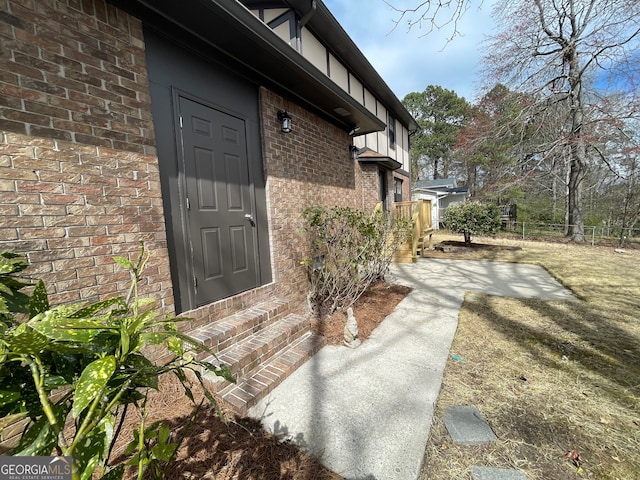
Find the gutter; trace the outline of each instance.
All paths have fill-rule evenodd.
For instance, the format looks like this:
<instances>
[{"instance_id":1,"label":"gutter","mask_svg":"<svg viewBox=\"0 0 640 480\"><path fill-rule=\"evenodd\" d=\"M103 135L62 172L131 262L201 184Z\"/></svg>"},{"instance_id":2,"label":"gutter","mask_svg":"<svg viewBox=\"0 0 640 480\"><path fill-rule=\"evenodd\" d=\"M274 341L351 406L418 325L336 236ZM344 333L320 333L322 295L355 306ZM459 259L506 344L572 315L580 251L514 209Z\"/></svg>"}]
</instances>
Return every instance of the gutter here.
<instances>
[{"instance_id":1,"label":"gutter","mask_svg":"<svg viewBox=\"0 0 640 480\"><path fill-rule=\"evenodd\" d=\"M315 13L317 9L317 5L316 0L311 0L311 5L310 9L301 19L298 23L296 35L297 50L301 54L303 53L302 36L302 30L312 17Z\"/></svg>"},{"instance_id":2,"label":"gutter","mask_svg":"<svg viewBox=\"0 0 640 480\"><path fill-rule=\"evenodd\" d=\"M312 0L311 3L311 7L309 11L302 18L299 23L299 30L301 30L308 22L315 13L317 8L317 5L316 0Z\"/></svg>"}]
</instances>

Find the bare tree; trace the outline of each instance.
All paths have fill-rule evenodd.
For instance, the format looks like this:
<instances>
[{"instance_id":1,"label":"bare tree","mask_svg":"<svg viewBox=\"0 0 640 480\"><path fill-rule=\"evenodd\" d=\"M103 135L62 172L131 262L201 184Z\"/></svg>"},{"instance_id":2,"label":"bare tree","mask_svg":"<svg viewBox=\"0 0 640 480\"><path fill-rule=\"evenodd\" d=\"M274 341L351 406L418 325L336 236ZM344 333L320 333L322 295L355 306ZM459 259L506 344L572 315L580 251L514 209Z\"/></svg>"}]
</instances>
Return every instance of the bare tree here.
<instances>
[{"instance_id":1,"label":"bare tree","mask_svg":"<svg viewBox=\"0 0 640 480\"><path fill-rule=\"evenodd\" d=\"M606 190L606 197L611 203L617 213L617 218L613 221L620 226L619 239L619 245L623 247L628 233L630 237L633 229L640 219L640 133L637 124L627 130L619 129L611 135L606 145L612 165L610 173L607 177Z\"/></svg>"},{"instance_id":2,"label":"bare tree","mask_svg":"<svg viewBox=\"0 0 640 480\"><path fill-rule=\"evenodd\" d=\"M423 30L425 35L445 27L451 27L451 33L448 37L448 42L461 34L457 26L465 12L470 9L472 4L476 3L481 6L484 0L427 0L417 3L415 7L407 9L397 7L393 0L383 0L397 15L394 21L396 28L406 22L407 30L409 30L417 28Z\"/></svg>"},{"instance_id":3,"label":"bare tree","mask_svg":"<svg viewBox=\"0 0 640 480\"><path fill-rule=\"evenodd\" d=\"M573 241L584 241L583 191L590 155L599 156L601 152L597 147L599 140L591 135L597 122L621 121L637 112L637 90L634 82L640 67L637 50L640 45L640 2L635 0L498 0L493 12L502 30L491 38L486 59L486 72L492 80L498 78L514 89L527 92L537 99L535 107L538 112L543 112L552 105L562 103L567 113L563 128L559 129L553 142L547 146L547 151L567 150L569 166L567 195L568 235ZM615 118L608 112L603 98L613 90L620 96L627 96L628 112L616 112Z\"/></svg>"},{"instance_id":4,"label":"bare tree","mask_svg":"<svg viewBox=\"0 0 640 480\"><path fill-rule=\"evenodd\" d=\"M531 106L529 117L535 115L540 118L533 123L540 125L548 110L566 112L564 120L554 119L555 137L547 140L527 157L536 161L566 159L568 173L566 180L568 237L575 241L584 241L583 193L590 162L596 158L608 165L608 161L599 145L600 139L593 136L598 122L623 122L639 114L637 82L640 76L640 2L636 0L497 0L494 4L494 14L499 30L487 44L486 73L492 87L498 80L514 91L525 93L536 100ZM417 2L415 8L405 9L394 7L392 0L387 1L397 13L396 25L406 22L408 28L423 28L426 34L447 25L454 30L448 40L458 35L459 20L473 5L482 6L482 0L427 0ZM625 98L626 111L609 112L607 97L613 94Z\"/></svg>"},{"instance_id":5,"label":"bare tree","mask_svg":"<svg viewBox=\"0 0 640 480\"><path fill-rule=\"evenodd\" d=\"M527 166L532 160L530 150L522 147L527 144L528 131L531 130L525 117L527 104L530 102L526 95L515 94L501 84L497 84L479 100L471 110L467 120L458 137L456 154L465 166L466 182L474 196L502 198L509 191L517 188L529 175Z\"/></svg>"}]
</instances>

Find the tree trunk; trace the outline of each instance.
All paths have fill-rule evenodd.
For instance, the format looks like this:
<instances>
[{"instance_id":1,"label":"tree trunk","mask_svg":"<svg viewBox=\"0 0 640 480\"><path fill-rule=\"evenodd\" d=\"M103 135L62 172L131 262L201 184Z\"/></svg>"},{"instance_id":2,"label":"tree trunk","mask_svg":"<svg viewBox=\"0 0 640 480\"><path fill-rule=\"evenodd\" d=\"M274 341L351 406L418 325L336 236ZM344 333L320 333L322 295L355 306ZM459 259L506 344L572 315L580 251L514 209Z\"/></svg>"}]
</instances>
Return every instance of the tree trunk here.
<instances>
[{"instance_id":1,"label":"tree trunk","mask_svg":"<svg viewBox=\"0 0 640 480\"><path fill-rule=\"evenodd\" d=\"M565 200L564 213L565 231L565 235L568 235L570 221L569 223L569 203L570 181L570 174L571 172L569 167L570 161L568 157L564 159L564 165L565 187Z\"/></svg>"},{"instance_id":2,"label":"tree trunk","mask_svg":"<svg viewBox=\"0 0 640 480\"><path fill-rule=\"evenodd\" d=\"M557 178L554 171L553 173L552 171L552 216L551 223L556 223L557 207Z\"/></svg>"},{"instance_id":3,"label":"tree trunk","mask_svg":"<svg viewBox=\"0 0 640 480\"><path fill-rule=\"evenodd\" d=\"M582 210L582 181L584 177L586 168L584 160L585 154L585 146L583 142L572 147L572 157L570 165L569 177L568 200L568 226L567 235L573 242L585 242L584 229L584 220ZM582 153L577 151L581 149Z\"/></svg>"},{"instance_id":4,"label":"tree trunk","mask_svg":"<svg viewBox=\"0 0 640 480\"><path fill-rule=\"evenodd\" d=\"M584 229L584 220L582 210L582 182L586 173L586 144L582 129L584 120L582 86L577 49L575 43L569 43L565 48L565 58L569 66L568 80L570 85L569 93L571 122L570 149L570 160L568 190L568 224L567 235L573 242L585 242Z\"/></svg>"}]
</instances>

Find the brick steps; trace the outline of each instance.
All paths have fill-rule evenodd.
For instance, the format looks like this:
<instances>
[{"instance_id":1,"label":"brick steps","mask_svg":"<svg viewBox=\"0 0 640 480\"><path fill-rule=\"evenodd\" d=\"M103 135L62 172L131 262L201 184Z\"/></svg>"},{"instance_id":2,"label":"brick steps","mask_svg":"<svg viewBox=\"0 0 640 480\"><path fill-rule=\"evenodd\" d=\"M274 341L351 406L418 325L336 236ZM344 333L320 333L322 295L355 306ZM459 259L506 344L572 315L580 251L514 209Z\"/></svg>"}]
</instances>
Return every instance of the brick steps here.
<instances>
[{"instance_id":1,"label":"brick steps","mask_svg":"<svg viewBox=\"0 0 640 480\"><path fill-rule=\"evenodd\" d=\"M189 335L205 344L209 348L217 352L221 352L225 349L256 333L272 324L289 312L290 308L289 304L276 298L256 305L232 314L222 319L204 325L190 331ZM196 357L199 361L206 357L207 353L201 353Z\"/></svg>"},{"instance_id":2,"label":"brick steps","mask_svg":"<svg viewBox=\"0 0 640 480\"><path fill-rule=\"evenodd\" d=\"M281 351L266 362L261 364L243 378L238 380L236 384L229 384L219 392L224 402L229 405L240 415L246 415L248 410L269 393L278 385L318 351L325 343L325 338L307 331L304 335Z\"/></svg>"},{"instance_id":3,"label":"brick steps","mask_svg":"<svg viewBox=\"0 0 640 480\"><path fill-rule=\"evenodd\" d=\"M205 359L205 361L227 365L236 378L243 378L243 377L293 342L309 331L309 320L299 315L291 314L286 317L231 345L216 354L216 358L210 357Z\"/></svg>"},{"instance_id":4,"label":"brick steps","mask_svg":"<svg viewBox=\"0 0 640 480\"><path fill-rule=\"evenodd\" d=\"M322 337L312 334L310 321L307 317L290 312L290 305L278 299L272 299L192 330L189 335L199 340L216 352L215 358L200 354L198 358L216 364L227 365L236 378L236 384L232 384L214 375L205 375L220 397L239 414L244 415L250 407L279 384L297 368L321 348L324 343Z\"/></svg>"}]
</instances>

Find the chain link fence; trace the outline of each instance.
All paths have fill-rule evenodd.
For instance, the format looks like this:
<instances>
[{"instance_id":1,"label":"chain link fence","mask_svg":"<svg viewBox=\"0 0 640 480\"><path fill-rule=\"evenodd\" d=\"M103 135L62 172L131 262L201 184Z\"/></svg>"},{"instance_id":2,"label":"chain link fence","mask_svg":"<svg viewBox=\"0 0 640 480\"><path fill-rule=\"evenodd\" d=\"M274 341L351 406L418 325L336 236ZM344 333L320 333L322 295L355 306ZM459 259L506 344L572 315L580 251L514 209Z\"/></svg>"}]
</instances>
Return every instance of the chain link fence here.
<instances>
[{"instance_id":1,"label":"chain link fence","mask_svg":"<svg viewBox=\"0 0 640 480\"><path fill-rule=\"evenodd\" d=\"M640 228L636 228L604 226L586 226L585 224L584 229L585 240L593 246L599 245L606 246L626 246L631 246L640 247ZM511 222L503 226L502 231L526 240L559 240L566 237L567 225L563 224L551 224L535 222Z\"/></svg>"}]
</instances>

